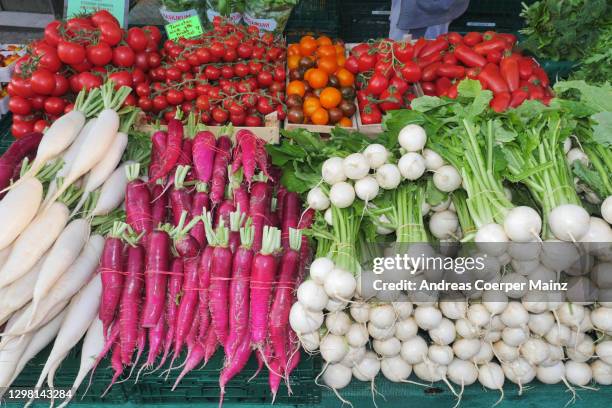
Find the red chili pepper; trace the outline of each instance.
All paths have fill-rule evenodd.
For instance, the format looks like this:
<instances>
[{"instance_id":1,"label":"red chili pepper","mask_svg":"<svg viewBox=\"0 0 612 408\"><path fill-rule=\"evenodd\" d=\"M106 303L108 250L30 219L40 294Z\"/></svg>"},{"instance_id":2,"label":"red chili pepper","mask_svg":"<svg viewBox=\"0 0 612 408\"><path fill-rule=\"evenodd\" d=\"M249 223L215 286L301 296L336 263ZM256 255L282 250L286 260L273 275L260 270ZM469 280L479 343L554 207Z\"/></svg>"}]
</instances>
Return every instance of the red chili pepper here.
<instances>
[{"instance_id":1,"label":"red chili pepper","mask_svg":"<svg viewBox=\"0 0 612 408\"><path fill-rule=\"evenodd\" d=\"M506 110L510 104L511 98L511 94L508 92L500 92L496 93L490 103L491 108L496 112L500 113Z\"/></svg>"},{"instance_id":2,"label":"red chili pepper","mask_svg":"<svg viewBox=\"0 0 612 408\"><path fill-rule=\"evenodd\" d=\"M470 48L464 45L460 45L455 48L454 53L458 60L468 67L484 67L487 63L486 59L474 51Z\"/></svg>"},{"instance_id":3,"label":"red chili pepper","mask_svg":"<svg viewBox=\"0 0 612 408\"><path fill-rule=\"evenodd\" d=\"M483 34L483 39L486 41L490 40L496 37L497 37L498 33L494 31L492 31L488 30L490 31L485 31Z\"/></svg>"},{"instance_id":4,"label":"red chili pepper","mask_svg":"<svg viewBox=\"0 0 612 408\"><path fill-rule=\"evenodd\" d=\"M510 107L515 108L519 106L528 98L529 94L526 90L520 88L512 92L512 95L510 103Z\"/></svg>"},{"instance_id":5,"label":"red chili pepper","mask_svg":"<svg viewBox=\"0 0 612 408\"><path fill-rule=\"evenodd\" d=\"M444 50L448 48L449 43L445 38L442 37L430 42L425 46L421 50L417 56L421 59L433 54Z\"/></svg>"},{"instance_id":6,"label":"red chili pepper","mask_svg":"<svg viewBox=\"0 0 612 408\"><path fill-rule=\"evenodd\" d=\"M530 84L529 87L529 99L532 100L542 100L544 97L544 90L541 86L537 85Z\"/></svg>"},{"instance_id":7,"label":"red chili pepper","mask_svg":"<svg viewBox=\"0 0 612 408\"><path fill-rule=\"evenodd\" d=\"M466 71L466 76L470 79L477 79L481 71L481 68L479 67L471 67L473 68L468 68Z\"/></svg>"},{"instance_id":8,"label":"red chili pepper","mask_svg":"<svg viewBox=\"0 0 612 408\"><path fill-rule=\"evenodd\" d=\"M517 39L516 35L509 33L498 33L497 36L503 39L507 42L510 47L512 47L516 44L517 40Z\"/></svg>"},{"instance_id":9,"label":"red chili pepper","mask_svg":"<svg viewBox=\"0 0 612 408\"><path fill-rule=\"evenodd\" d=\"M447 35L447 39L449 43L454 45L463 43L463 38L460 33L454 32L449 32Z\"/></svg>"},{"instance_id":10,"label":"red chili pepper","mask_svg":"<svg viewBox=\"0 0 612 408\"><path fill-rule=\"evenodd\" d=\"M458 61L453 52L448 52L443 55L442 62L445 64L450 64L455 65L459 62Z\"/></svg>"},{"instance_id":11,"label":"red chili pepper","mask_svg":"<svg viewBox=\"0 0 612 408\"><path fill-rule=\"evenodd\" d=\"M502 76L505 80L508 86L509 91L513 92L519 88L520 77L519 74L519 65L516 59L517 58L509 57L503 59L500 64L500 72Z\"/></svg>"},{"instance_id":12,"label":"red chili pepper","mask_svg":"<svg viewBox=\"0 0 612 408\"><path fill-rule=\"evenodd\" d=\"M452 85L452 83L449 78L443 77L436 79L435 85L436 93L439 96L446 96L446 94L448 90Z\"/></svg>"},{"instance_id":13,"label":"red chili pepper","mask_svg":"<svg viewBox=\"0 0 612 408\"><path fill-rule=\"evenodd\" d=\"M502 57L502 53L498 51L492 51L486 55L487 62L492 63L498 64L501 61Z\"/></svg>"},{"instance_id":14,"label":"red chili pepper","mask_svg":"<svg viewBox=\"0 0 612 408\"><path fill-rule=\"evenodd\" d=\"M434 83L432 82L421 82L421 88L422 88L425 95L431 96L435 96L436 94L436 87Z\"/></svg>"},{"instance_id":15,"label":"red chili pepper","mask_svg":"<svg viewBox=\"0 0 612 408\"><path fill-rule=\"evenodd\" d=\"M440 62L436 62L427 66L423 69L421 79L426 82L434 81L438 76L437 71L441 64Z\"/></svg>"},{"instance_id":16,"label":"red chili pepper","mask_svg":"<svg viewBox=\"0 0 612 408\"><path fill-rule=\"evenodd\" d=\"M534 66L535 65L533 60L529 57L524 57L519 60L519 72L520 78L525 80L527 79L532 75Z\"/></svg>"},{"instance_id":17,"label":"red chili pepper","mask_svg":"<svg viewBox=\"0 0 612 408\"><path fill-rule=\"evenodd\" d=\"M449 64L443 64L438 65L436 72L438 76L449 78L461 78L465 77L465 67L461 66Z\"/></svg>"},{"instance_id":18,"label":"red chili pepper","mask_svg":"<svg viewBox=\"0 0 612 408\"><path fill-rule=\"evenodd\" d=\"M468 46L471 47L481 42L482 42L483 38L482 33L478 32L469 32L464 36L463 41L463 43Z\"/></svg>"},{"instance_id":19,"label":"red chili pepper","mask_svg":"<svg viewBox=\"0 0 612 408\"><path fill-rule=\"evenodd\" d=\"M485 41L474 46L473 49L477 54L486 55L494 51L502 52L504 49L508 48L507 42L502 38L493 38L493 39Z\"/></svg>"},{"instance_id":20,"label":"red chili pepper","mask_svg":"<svg viewBox=\"0 0 612 408\"><path fill-rule=\"evenodd\" d=\"M549 79L544 69L539 66L538 66L534 68L534 73L539 80L541 85L545 88L548 88L549 84Z\"/></svg>"},{"instance_id":21,"label":"red chili pepper","mask_svg":"<svg viewBox=\"0 0 612 408\"><path fill-rule=\"evenodd\" d=\"M449 98L454 99L456 99L458 96L458 85L459 84L455 83L447 90L446 94Z\"/></svg>"},{"instance_id":22,"label":"red chili pepper","mask_svg":"<svg viewBox=\"0 0 612 408\"><path fill-rule=\"evenodd\" d=\"M422 58L418 57L417 63L419 67L424 68L429 65L435 62L443 60L442 59L442 51L438 51L438 52L431 54L426 57Z\"/></svg>"},{"instance_id":23,"label":"red chili pepper","mask_svg":"<svg viewBox=\"0 0 612 408\"><path fill-rule=\"evenodd\" d=\"M425 45L427 45L428 41L425 38L421 37L414 43L413 48L414 46L414 51L413 55L415 56L419 56L419 54Z\"/></svg>"},{"instance_id":24,"label":"red chili pepper","mask_svg":"<svg viewBox=\"0 0 612 408\"><path fill-rule=\"evenodd\" d=\"M490 89L496 94L500 92L509 92L508 86L501 75L497 66L493 64L488 64L479 75L479 79L481 79L486 83L488 88Z\"/></svg>"}]
</instances>

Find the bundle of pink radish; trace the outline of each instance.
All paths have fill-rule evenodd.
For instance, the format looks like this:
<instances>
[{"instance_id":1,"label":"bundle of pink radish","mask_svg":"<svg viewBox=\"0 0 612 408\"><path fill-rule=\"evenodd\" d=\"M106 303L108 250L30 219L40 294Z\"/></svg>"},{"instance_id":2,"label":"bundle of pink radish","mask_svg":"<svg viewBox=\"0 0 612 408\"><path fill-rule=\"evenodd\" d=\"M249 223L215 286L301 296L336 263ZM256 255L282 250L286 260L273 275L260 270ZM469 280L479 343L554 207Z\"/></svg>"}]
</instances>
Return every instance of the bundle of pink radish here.
<instances>
[{"instance_id":1,"label":"bundle of pink radish","mask_svg":"<svg viewBox=\"0 0 612 408\"><path fill-rule=\"evenodd\" d=\"M269 164L263 141L247 130L236 131L234 146L230 137L230 130L218 137L208 131L197 131L192 121L185 127L179 119L169 120L167 131L159 131L152 135L152 152L147 181L139 177L139 165L129 166L125 200L126 224L117 224L106 240L100 264L102 291L99 317L104 335L97 362L109 353L114 373L113 383L121 376L135 375L135 379L165 367L167 372L180 370L174 388L187 373L210 359L218 348L223 350L226 359L219 378L222 402L226 384L244 368L251 355L257 358L260 370L264 365L268 368L271 392L275 396L283 380L287 381L300 359L297 339L289 326L289 312L297 285L301 282L309 256L309 244L301 230L309 227L309 220L301 216L301 203L297 194L286 192L278 183L278 178Z\"/></svg>"}]
</instances>

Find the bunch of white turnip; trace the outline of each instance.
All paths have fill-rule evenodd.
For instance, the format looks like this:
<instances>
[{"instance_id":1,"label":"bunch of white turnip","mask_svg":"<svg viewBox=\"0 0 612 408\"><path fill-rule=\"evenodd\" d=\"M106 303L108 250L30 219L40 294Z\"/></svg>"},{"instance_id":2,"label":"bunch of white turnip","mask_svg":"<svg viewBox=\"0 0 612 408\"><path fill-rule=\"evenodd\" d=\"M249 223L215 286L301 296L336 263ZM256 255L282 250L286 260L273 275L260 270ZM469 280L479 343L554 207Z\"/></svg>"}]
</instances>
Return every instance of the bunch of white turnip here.
<instances>
[{"instance_id":1,"label":"bunch of white turnip","mask_svg":"<svg viewBox=\"0 0 612 408\"><path fill-rule=\"evenodd\" d=\"M122 204L125 193L127 181L125 165L121 160L128 143L128 135L120 130L120 116L118 112L130 90L124 87L115 92L113 83L108 83L101 89L81 93L73 110L56 120L44 133L34 160L21 177L8 187L8 192L0 202L0 219L5 225L0 232L0 323L6 323L0 342L0 388L5 391L20 373L28 361L55 339L53 347L36 386L40 388L46 380L52 388L54 373L70 351L85 335L81 370L77 379L77 387L96 361L90 357L99 355L104 342L102 326L97 316L102 290L101 276L97 271L105 239L92 231L92 217L107 215ZM61 169L48 184L39 180L41 172L51 162L60 162ZM88 211L78 211L87 202Z\"/></svg>"}]
</instances>

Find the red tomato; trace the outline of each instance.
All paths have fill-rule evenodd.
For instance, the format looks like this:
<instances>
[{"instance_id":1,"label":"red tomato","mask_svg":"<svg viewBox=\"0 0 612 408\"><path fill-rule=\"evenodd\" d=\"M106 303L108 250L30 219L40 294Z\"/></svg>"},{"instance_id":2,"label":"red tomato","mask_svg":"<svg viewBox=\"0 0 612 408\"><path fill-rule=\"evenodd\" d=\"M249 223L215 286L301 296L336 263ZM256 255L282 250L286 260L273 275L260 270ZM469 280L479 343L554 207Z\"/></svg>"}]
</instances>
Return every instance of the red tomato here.
<instances>
[{"instance_id":1,"label":"red tomato","mask_svg":"<svg viewBox=\"0 0 612 408\"><path fill-rule=\"evenodd\" d=\"M408 82L411 83L417 82L421 80L421 76L422 74L421 69L418 64L412 61L408 61L400 70L400 72L403 79Z\"/></svg>"},{"instance_id":2,"label":"red tomato","mask_svg":"<svg viewBox=\"0 0 612 408\"><path fill-rule=\"evenodd\" d=\"M107 43L111 46L117 45L121 40L123 36L123 32L120 27L116 24L107 21L103 21L98 27L100 31L100 40Z\"/></svg>"},{"instance_id":3,"label":"red tomato","mask_svg":"<svg viewBox=\"0 0 612 408\"><path fill-rule=\"evenodd\" d=\"M174 89L169 89L166 94L166 98L169 104L172 105L178 105L182 103L184 99L184 97L181 91Z\"/></svg>"},{"instance_id":4,"label":"red tomato","mask_svg":"<svg viewBox=\"0 0 612 408\"><path fill-rule=\"evenodd\" d=\"M14 96L9 99L9 105L8 103L9 110L15 114L24 115L29 115L32 109L32 106L29 100L23 97L19 96Z\"/></svg>"},{"instance_id":5,"label":"red tomato","mask_svg":"<svg viewBox=\"0 0 612 408\"><path fill-rule=\"evenodd\" d=\"M220 71L223 78L228 79L232 78L234 75L234 71L231 65L223 65Z\"/></svg>"},{"instance_id":6,"label":"red tomato","mask_svg":"<svg viewBox=\"0 0 612 408\"><path fill-rule=\"evenodd\" d=\"M228 119L229 115L227 111L220 108L214 108L212 112L212 118L215 122L220 123L225 123Z\"/></svg>"},{"instance_id":7,"label":"red tomato","mask_svg":"<svg viewBox=\"0 0 612 408\"><path fill-rule=\"evenodd\" d=\"M153 109L155 112L159 112L165 109L168 105L168 103L165 96L163 95L158 95L153 98Z\"/></svg>"},{"instance_id":8,"label":"red tomato","mask_svg":"<svg viewBox=\"0 0 612 408\"><path fill-rule=\"evenodd\" d=\"M147 54L147 62L150 68L155 68L160 66L161 64L161 55L156 52L150 52L148 53Z\"/></svg>"},{"instance_id":9,"label":"red tomato","mask_svg":"<svg viewBox=\"0 0 612 408\"><path fill-rule=\"evenodd\" d=\"M351 72L351 73L356 74L359 72L359 64L357 59L355 56L351 56L346 59L344 67L345 68Z\"/></svg>"},{"instance_id":10,"label":"red tomato","mask_svg":"<svg viewBox=\"0 0 612 408\"><path fill-rule=\"evenodd\" d=\"M30 80L32 87L32 91L38 94L43 95L50 95L54 91L55 87L55 78L54 74L49 71L45 69L38 69L31 76Z\"/></svg>"},{"instance_id":11,"label":"red tomato","mask_svg":"<svg viewBox=\"0 0 612 408\"><path fill-rule=\"evenodd\" d=\"M250 44L242 43L237 47L237 55L242 59L246 59L250 58L253 52L253 48Z\"/></svg>"},{"instance_id":12,"label":"red tomato","mask_svg":"<svg viewBox=\"0 0 612 408\"><path fill-rule=\"evenodd\" d=\"M86 53L84 47L79 44L61 40L58 45L57 51L59 59L63 62L67 64L81 64L86 57Z\"/></svg>"},{"instance_id":13,"label":"red tomato","mask_svg":"<svg viewBox=\"0 0 612 408\"><path fill-rule=\"evenodd\" d=\"M103 66L111 62L113 55L113 51L109 45L104 42L100 42L97 44L88 46L86 50L88 60L95 66Z\"/></svg>"},{"instance_id":14,"label":"red tomato","mask_svg":"<svg viewBox=\"0 0 612 408\"><path fill-rule=\"evenodd\" d=\"M63 113L65 106L65 101L61 98L52 96L46 99L44 105L44 109L46 113L53 115L59 115Z\"/></svg>"},{"instance_id":15,"label":"red tomato","mask_svg":"<svg viewBox=\"0 0 612 408\"><path fill-rule=\"evenodd\" d=\"M86 59L85 59L79 64L70 64L70 67L74 70L79 73L92 70L93 65L92 65L90 61ZM97 67L95 68L99 68L101 67Z\"/></svg>"},{"instance_id":16,"label":"red tomato","mask_svg":"<svg viewBox=\"0 0 612 408\"><path fill-rule=\"evenodd\" d=\"M133 93L130 93L126 98L124 101L122 106L136 106L138 101L136 97Z\"/></svg>"},{"instance_id":17,"label":"red tomato","mask_svg":"<svg viewBox=\"0 0 612 408\"><path fill-rule=\"evenodd\" d=\"M39 57L38 67L47 69L54 73L58 71L62 66L62 62L59 58L56 49L50 46L42 46L38 45L34 51L35 55Z\"/></svg>"},{"instance_id":18,"label":"red tomato","mask_svg":"<svg viewBox=\"0 0 612 408\"><path fill-rule=\"evenodd\" d=\"M370 70L373 69L376 63L376 57L373 55L367 54L363 54L358 58L358 62L359 72L365 72Z\"/></svg>"},{"instance_id":19,"label":"red tomato","mask_svg":"<svg viewBox=\"0 0 612 408\"><path fill-rule=\"evenodd\" d=\"M366 125L371 124L376 124L381 123L382 119L382 115L379 109L376 105L372 103L367 103L360 114L362 124Z\"/></svg>"},{"instance_id":20,"label":"red tomato","mask_svg":"<svg viewBox=\"0 0 612 408\"><path fill-rule=\"evenodd\" d=\"M135 59L135 55L133 50L128 46L117 46L113 51L113 64L120 67L131 67L134 63Z\"/></svg>"},{"instance_id":21,"label":"red tomato","mask_svg":"<svg viewBox=\"0 0 612 408\"><path fill-rule=\"evenodd\" d=\"M127 43L135 52L144 51L147 46L148 39L144 31L140 28L137 27L133 27L128 30L127 37Z\"/></svg>"},{"instance_id":22,"label":"red tomato","mask_svg":"<svg viewBox=\"0 0 612 408\"><path fill-rule=\"evenodd\" d=\"M269 98L262 96L261 95L258 99L256 107L257 107L257 111L263 115L266 115L273 112L274 108L271 104Z\"/></svg>"},{"instance_id":23,"label":"red tomato","mask_svg":"<svg viewBox=\"0 0 612 408\"><path fill-rule=\"evenodd\" d=\"M271 85L273 81L273 75L266 71L261 71L257 76L257 81L259 86L262 87L267 87Z\"/></svg>"},{"instance_id":24,"label":"red tomato","mask_svg":"<svg viewBox=\"0 0 612 408\"><path fill-rule=\"evenodd\" d=\"M255 115L248 115L245 119L245 126L252 127L257 127L262 126L262 121L260 117Z\"/></svg>"},{"instance_id":25,"label":"red tomato","mask_svg":"<svg viewBox=\"0 0 612 408\"><path fill-rule=\"evenodd\" d=\"M380 74L375 74L369 81L368 85L365 91L374 95L380 95L388 86L388 81L386 77Z\"/></svg>"},{"instance_id":26,"label":"red tomato","mask_svg":"<svg viewBox=\"0 0 612 408\"><path fill-rule=\"evenodd\" d=\"M154 42L158 44L161 40L162 36L160 31L158 27L149 25L143 27L143 29L149 36Z\"/></svg>"},{"instance_id":27,"label":"red tomato","mask_svg":"<svg viewBox=\"0 0 612 408\"><path fill-rule=\"evenodd\" d=\"M389 81L389 86L395 88L400 95L402 95L407 91L408 91L409 87L408 83L404 80L397 76L395 76Z\"/></svg>"},{"instance_id":28,"label":"red tomato","mask_svg":"<svg viewBox=\"0 0 612 408\"><path fill-rule=\"evenodd\" d=\"M205 67L204 73L207 79L212 80L217 80L220 78L221 74L221 70L214 66L210 65Z\"/></svg>"},{"instance_id":29,"label":"red tomato","mask_svg":"<svg viewBox=\"0 0 612 408\"><path fill-rule=\"evenodd\" d=\"M32 88L31 81L30 79L24 79L17 75L14 75L11 80L9 87L11 84L16 95L22 96L26 98L34 96L34 92Z\"/></svg>"},{"instance_id":30,"label":"red tomato","mask_svg":"<svg viewBox=\"0 0 612 408\"><path fill-rule=\"evenodd\" d=\"M45 28L44 33L44 38L46 42L53 46L57 46L61 38L58 30L62 22L55 20L48 24Z\"/></svg>"},{"instance_id":31,"label":"red tomato","mask_svg":"<svg viewBox=\"0 0 612 408\"><path fill-rule=\"evenodd\" d=\"M28 133L32 132L34 128L34 126L32 122L25 122L14 120L12 125L11 130L12 135L16 138L18 138L22 137Z\"/></svg>"},{"instance_id":32,"label":"red tomato","mask_svg":"<svg viewBox=\"0 0 612 408\"><path fill-rule=\"evenodd\" d=\"M36 132L43 133L46 128L49 125L48 122L42 119L40 119L36 121L33 126L33 131Z\"/></svg>"},{"instance_id":33,"label":"red tomato","mask_svg":"<svg viewBox=\"0 0 612 408\"><path fill-rule=\"evenodd\" d=\"M112 73L109 75L109 79L115 82L115 89L119 89L122 85L123 86L131 87L133 83L132 74L128 71L119 71Z\"/></svg>"},{"instance_id":34,"label":"red tomato","mask_svg":"<svg viewBox=\"0 0 612 408\"><path fill-rule=\"evenodd\" d=\"M381 94L379 98L381 101L378 106L385 112L392 110L400 109L402 101L401 95L398 91L393 92L386 88Z\"/></svg>"},{"instance_id":35,"label":"red tomato","mask_svg":"<svg viewBox=\"0 0 612 408\"><path fill-rule=\"evenodd\" d=\"M44 103L46 99L46 97L42 95L36 95L30 99L31 105L32 103L32 108L34 111L38 111L43 109L44 107Z\"/></svg>"},{"instance_id":36,"label":"red tomato","mask_svg":"<svg viewBox=\"0 0 612 408\"><path fill-rule=\"evenodd\" d=\"M101 77L90 72L83 72L78 75L78 79L80 88L85 88L89 90L96 87L100 87L103 82Z\"/></svg>"},{"instance_id":37,"label":"red tomato","mask_svg":"<svg viewBox=\"0 0 612 408\"><path fill-rule=\"evenodd\" d=\"M91 16L91 19L94 25L99 26L103 23L106 22L112 23L118 25L120 25L119 24L117 20L108 10L102 9L97 11Z\"/></svg>"},{"instance_id":38,"label":"red tomato","mask_svg":"<svg viewBox=\"0 0 612 408\"><path fill-rule=\"evenodd\" d=\"M393 44L393 51L394 55L400 62L405 63L411 60L413 56L414 52L414 47L410 43L404 42L397 42Z\"/></svg>"},{"instance_id":39,"label":"red tomato","mask_svg":"<svg viewBox=\"0 0 612 408\"><path fill-rule=\"evenodd\" d=\"M55 74L54 79L55 77L55 85L53 93L52 91L52 96L62 96L66 94L70 89L70 85L68 79L64 76L60 74Z\"/></svg>"}]
</instances>

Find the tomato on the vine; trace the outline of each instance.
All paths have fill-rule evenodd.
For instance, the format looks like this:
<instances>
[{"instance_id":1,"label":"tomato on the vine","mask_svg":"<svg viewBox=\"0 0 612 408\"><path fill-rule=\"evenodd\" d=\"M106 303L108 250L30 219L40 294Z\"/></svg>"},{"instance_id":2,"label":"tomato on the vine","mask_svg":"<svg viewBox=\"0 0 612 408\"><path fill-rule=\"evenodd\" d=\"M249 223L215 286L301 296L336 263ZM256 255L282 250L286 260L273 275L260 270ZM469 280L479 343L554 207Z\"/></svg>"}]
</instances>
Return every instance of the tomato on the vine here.
<instances>
[{"instance_id":1,"label":"tomato on the vine","mask_svg":"<svg viewBox=\"0 0 612 408\"><path fill-rule=\"evenodd\" d=\"M113 49L113 56L112 60L114 65L121 67L131 67L134 63L135 59L135 55L133 50L128 46L119 46Z\"/></svg>"},{"instance_id":2,"label":"tomato on the vine","mask_svg":"<svg viewBox=\"0 0 612 408\"><path fill-rule=\"evenodd\" d=\"M31 102L27 99L21 96L14 96L9 99L8 107L10 111L15 114L23 115L27 115L31 112L32 108Z\"/></svg>"},{"instance_id":3,"label":"tomato on the vine","mask_svg":"<svg viewBox=\"0 0 612 408\"><path fill-rule=\"evenodd\" d=\"M54 89L52 93L52 96L62 96L66 94L70 89L70 85L68 79L64 76L60 74L55 74L54 77L55 81L55 85Z\"/></svg>"},{"instance_id":4,"label":"tomato on the vine","mask_svg":"<svg viewBox=\"0 0 612 408\"><path fill-rule=\"evenodd\" d=\"M104 21L98 25L100 32L100 40L105 42L111 46L117 45L121 40L123 36L123 32L118 25L108 21Z\"/></svg>"},{"instance_id":5,"label":"tomato on the vine","mask_svg":"<svg viewBox=\"0 0 612 408\"><path fill-rule=\"evenodd\" d=\"M88 46L86 50L87 57L90 62L94 65L99 66L103 66L111 62L113 55L113 51L107 43L103 42L99 42L98 44Z\"/></svg>"},{"instance_id":6,"label":"tomato on the vine","mask_svg":"<svg viewBox=\"0 0 612 408\"><path fill-rule=\"evenodd\" d=\"M154 97L152 102L154 111L159 112L167 108L168 104L168 103L165 96L163 95L158 95Z\"/></svg>"},{"instance_id":7,"label":"tomato on the vine","mask_svg":"<svg viewBox=\"0 0 612 408\"><path fill-rule=\"evenodd\" d=\"M53 115L59 115L63 113L65 106L65 101L61 98L52 96L46 99L44 103L44 109L46 113Z\"/></svg>"},{"instance_id":8,"label":"tomato on the vine","mask_svg":"<svg viewBox=\"0 0 612 408\"><path fill-rule=\"evenodd\" d=\"M169 104L174 105L178 105L182 103L184 99L183 93L179 90L173 89L171 89L166 92L166 98Z\"/></svg>"},{"instance_id":9,"label":"tomato on the vine","mask_svg":"<svg viewBox=\"0 0 612 408\"><path fill-rule=\"evenodd\" d=\"M59 28L61 25L61 21L55 20L46 25L44 32L44 38L46 42L53 46L58 46L61 37L59 33Z\"/></svg>"},{"instance_id":10,"label":"tomato on the vine","mask_svg":"<svg viewBox=\"0 0 612 408\"><path fill-rule=\"evenodd\" d=\"M79 44L67 41L61 40L58 45L57 52L59 59L63 62L67 64L81 64L86 57L86 53L84 47Z\"/></svg>"},{"instance_id":11,"label":"tomato on the vine","mask_svg":"<svg viewBox=\"0 0 612 408\"><path fill-rule=\"evenodd\" d=\"M144 51L147 46L148 39L145 33L141 28L137 27L133 27L128 30L127 35L127 42L130 47L136 52L140 51Z\"/></svg>"},{"instance_id":12,"label":"tomato on the vine","mask_svg":"<svg viewBox=\"0 0 612 408\"><path fill-rule=\"evenodd\" d=\"M32 75L29 80L32 87L32 91L38 94L43 95L50 95L54 91L55 87L55 75L48 70L44 69L37 69Z\"/></svg>"},{"instance_id":13,"label":"tomato on the vine","mask_svg":"<svg viewBox=\"0 0 612 408\"><path fill-rule=\"evenodd\" d=\"M217 107L212 110L212 118L215 122L220 123L225 123L228 119L229 115L227 111Z\"/></svg>"}]
</instances>

